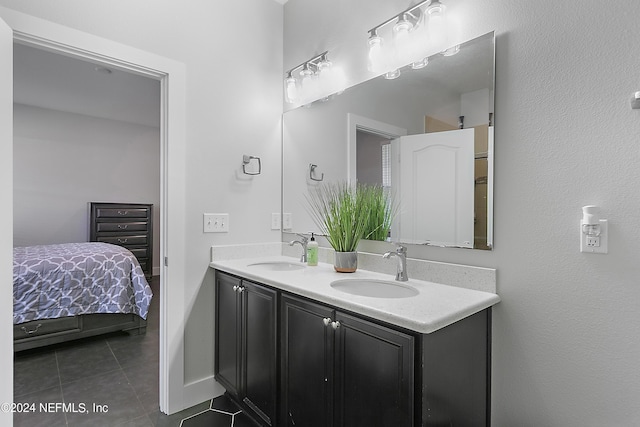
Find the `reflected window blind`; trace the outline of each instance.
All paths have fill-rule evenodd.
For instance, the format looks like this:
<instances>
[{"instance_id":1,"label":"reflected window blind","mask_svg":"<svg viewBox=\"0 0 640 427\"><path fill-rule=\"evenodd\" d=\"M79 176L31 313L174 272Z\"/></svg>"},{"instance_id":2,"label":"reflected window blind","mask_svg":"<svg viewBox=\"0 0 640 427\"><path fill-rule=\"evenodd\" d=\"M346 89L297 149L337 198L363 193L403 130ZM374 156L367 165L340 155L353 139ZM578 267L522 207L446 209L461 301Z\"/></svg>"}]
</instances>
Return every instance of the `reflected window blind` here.
<instances>
[{"instance_id":1,"label":"reflected window blind","mask_svg":"<svg viewBox=\"0 0 640 427\"><path fill-rule=\"evenodd\" d=\"M391 188L391 163L390 165L391 159L391 144L384 144L381 146L382 152L382 186L385 188Z\"/></svg>"}]
</instances>

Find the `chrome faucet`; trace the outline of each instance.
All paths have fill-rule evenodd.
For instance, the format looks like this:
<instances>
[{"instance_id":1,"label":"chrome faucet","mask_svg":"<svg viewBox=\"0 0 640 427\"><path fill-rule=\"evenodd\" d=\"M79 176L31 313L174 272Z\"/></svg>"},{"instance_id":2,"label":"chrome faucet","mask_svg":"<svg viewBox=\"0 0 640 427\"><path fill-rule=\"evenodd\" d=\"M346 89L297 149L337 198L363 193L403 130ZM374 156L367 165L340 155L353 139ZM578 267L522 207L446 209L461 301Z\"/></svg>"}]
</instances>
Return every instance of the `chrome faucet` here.
<instances>
[{"instance_id":1,"label":"chrome faucet","mask_svg":"<svg viewBox=\"0 0 640 427\"><path fill-rule=\"evenodd\" d=\"M301 262L306 263L307 261L307 247L308 241L309 239L305 236L301 234L297 234L300 238L300 240L294 240L290 242L289 241L289 246L293 246L295 244L300 244L303 250L302 253L300 260Z\"/></svg>"},{"instance_id":2,"label":"chrome faucet","mask_svg":"<svg viewBox=\"0 0 640 427\"><path fill-rule=\"evenodd\" d=\"M383 254L383 258L387 259L393 256L397 257L397 271L396 275L395 280L400 281L408 281L408 278L406 266L406 258L407 248L399 244L398 245L395 252L390 251Z\"/></svg>"}]
</instances>

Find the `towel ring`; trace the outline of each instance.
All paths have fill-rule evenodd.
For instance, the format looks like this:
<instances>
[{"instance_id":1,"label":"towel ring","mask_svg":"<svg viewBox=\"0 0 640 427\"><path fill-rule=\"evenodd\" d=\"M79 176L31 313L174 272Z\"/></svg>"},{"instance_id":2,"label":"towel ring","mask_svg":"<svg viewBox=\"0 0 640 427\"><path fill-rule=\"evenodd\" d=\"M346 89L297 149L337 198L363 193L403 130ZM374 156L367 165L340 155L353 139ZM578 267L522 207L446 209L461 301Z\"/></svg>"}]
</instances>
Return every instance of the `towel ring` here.
<instances>
[{"instance_id":1,"label":"towel ring","mask_svg":"<svg viewBox=\"0 0 640 427\"><path fill-rule=\"evenodd\" d=\"M324 173L323 172L318 180L318 178L314 178L315 170L317 167L318 166L314 164L310 164L309 167L309 178L314 181L320 182L323 181L324 177Z\"/></svg>"},{"instance_id":2,"label":"towel ring","mask_svg":"<svg viewBox=\"0 0 640 427\"><path fill-rule=\"evenodd\" d=\"M261 172L261 159L258 157L246 155L243 155L243 166L242 164L243 173L249 175L259 175ZM257 160L258 166L258 171L256 172L249 172L246 170L246 166L251 163L251 160Z\"/></svg>"}]
</instances>

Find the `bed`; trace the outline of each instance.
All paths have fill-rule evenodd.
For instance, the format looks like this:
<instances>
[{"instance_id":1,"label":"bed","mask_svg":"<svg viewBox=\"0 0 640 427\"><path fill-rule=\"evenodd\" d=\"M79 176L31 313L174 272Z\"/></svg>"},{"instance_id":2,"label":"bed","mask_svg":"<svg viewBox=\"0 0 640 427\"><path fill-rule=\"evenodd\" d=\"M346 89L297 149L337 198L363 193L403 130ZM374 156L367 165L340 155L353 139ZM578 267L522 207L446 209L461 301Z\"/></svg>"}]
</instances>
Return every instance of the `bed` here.
<instances>
[{"instance_id":1,"label":"bed","mask_svg":"<svg viewBox=\"0 0 640 427\"><path fill-rule=\"evenodd\" d=\"M14 352L115 331L130 331L144 334L149 306L153 295L138 261L128 249L112 244L97 242L75 243L21 247L14 248L13 272L14 286L13 290Z\"/></svg>"}]
</instances>

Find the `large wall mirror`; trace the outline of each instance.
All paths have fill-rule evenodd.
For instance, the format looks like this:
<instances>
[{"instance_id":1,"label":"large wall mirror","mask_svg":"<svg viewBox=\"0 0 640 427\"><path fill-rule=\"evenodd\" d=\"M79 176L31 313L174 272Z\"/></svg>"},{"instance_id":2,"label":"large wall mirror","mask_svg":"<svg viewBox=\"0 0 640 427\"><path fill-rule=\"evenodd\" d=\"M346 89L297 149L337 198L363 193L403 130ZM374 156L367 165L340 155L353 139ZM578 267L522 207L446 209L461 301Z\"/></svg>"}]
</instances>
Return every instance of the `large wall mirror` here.
<instances>
[{"instance_id":1,"label":"large wall mirror","mask_svg":"<svg viewBox=\"0 0 640 427\"><path fill-rule=\"evenodd\" d=\"M390 80L380 76L349 88L339 95L288 111L283 116L283 214L288 217L286 232L306 233L318 230L306 210L306 195L311 187L330 181L343 181L378 184L388 189L400 207L389 236L390 241L411 244L482 249L492 249L493 213L493 129L495 38L493 32L468 41L447 51L431 56L426 67L419 69L404 66L398 78Z\"/></svg>"}]
</instances>

